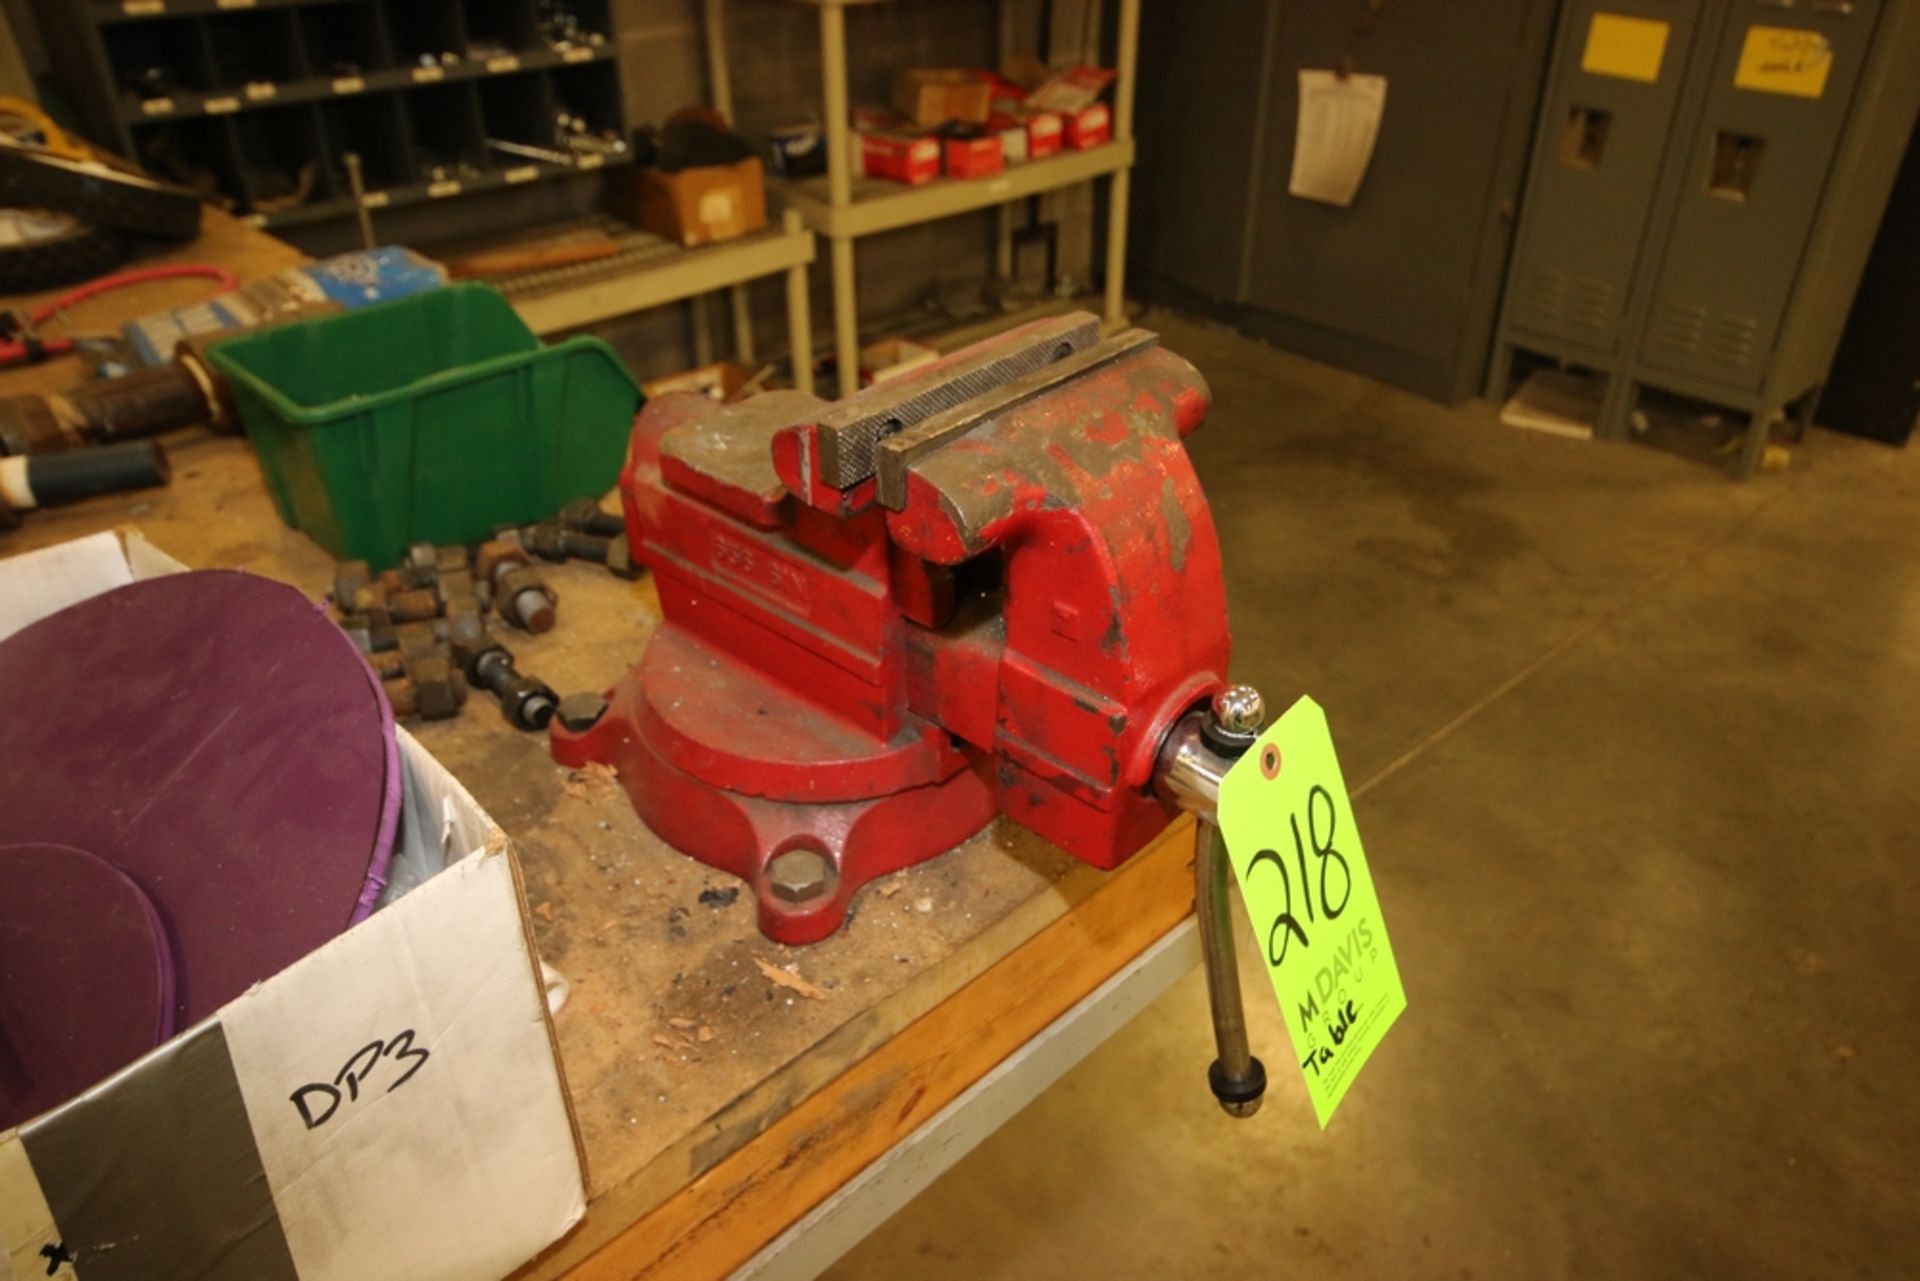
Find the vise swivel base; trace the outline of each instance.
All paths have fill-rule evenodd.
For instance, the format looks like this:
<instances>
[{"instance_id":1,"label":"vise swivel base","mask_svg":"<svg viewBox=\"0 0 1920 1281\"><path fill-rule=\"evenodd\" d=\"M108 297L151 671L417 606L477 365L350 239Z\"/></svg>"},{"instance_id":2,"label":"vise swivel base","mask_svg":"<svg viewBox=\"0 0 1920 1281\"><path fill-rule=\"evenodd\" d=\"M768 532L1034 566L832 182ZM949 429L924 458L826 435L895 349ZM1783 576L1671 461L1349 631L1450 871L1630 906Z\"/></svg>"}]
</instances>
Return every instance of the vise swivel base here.
<instances>
[{"instance_id":1,"label":"vise swivel base","mask_svg":"<svg viewBox=\"0 0 1920 1281\"><path fill-rule=\"evenodd\" d=\"M942 854L1003 813L1095 867L1113 868L1152 839L1179 812L1159 762L1171 732L1222 690L1229 653L1221 557L1212 519L1182 441L1205 418L1210 395L1199 373L1138 329L1103 340L1093 316L1077 314L1033 323L833 404L796 392L770 392L728 408L690 393L656 399L638 417L621 486L632 550L655 576L664 616L640 663L613 689L597 722L551 723L553 755L564 764L612 763L648 827L677 848L754 886L762 932L786 944L813 943L838 929L853 895L871 878Z\"/></svg>"}]
</instances>

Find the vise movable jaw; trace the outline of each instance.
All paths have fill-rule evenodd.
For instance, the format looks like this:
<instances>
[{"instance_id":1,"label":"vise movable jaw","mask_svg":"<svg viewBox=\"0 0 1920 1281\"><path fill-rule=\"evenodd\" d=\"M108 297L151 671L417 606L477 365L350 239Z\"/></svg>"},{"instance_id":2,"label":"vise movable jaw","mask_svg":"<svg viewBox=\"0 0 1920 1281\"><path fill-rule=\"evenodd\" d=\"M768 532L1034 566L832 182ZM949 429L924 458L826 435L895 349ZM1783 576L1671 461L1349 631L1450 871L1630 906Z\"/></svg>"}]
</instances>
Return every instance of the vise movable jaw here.
<instances>
[{"instance_id":1,"label":"vise movable jaw","mask_svg":"<svg viewBox=\"0 0 1920 1281\"><path fill-rule=\"evenodd\" d=\"M1081 314L1033 323L834 404L795 392L770 392L729 408L689 394L651 401L638 419L621 485L632 546L657 582L664 615L639 664L608 695L608 710L589 727L552 726L556 759L613 763L645 822L673 846L754 886L764 934L789 944L816 941L837 929L855 892L872 877L939 855L1003 813L1092 865L1111 869L1148 842L1178 811L1155 790L1157 761L1172 729L1221 690L1230 656L1220 552L1209 510L1181 440L1204 419L1210 395L1198 372L1139 330L1102 340L1095 318Z\"/></svg>"}]
</instances>

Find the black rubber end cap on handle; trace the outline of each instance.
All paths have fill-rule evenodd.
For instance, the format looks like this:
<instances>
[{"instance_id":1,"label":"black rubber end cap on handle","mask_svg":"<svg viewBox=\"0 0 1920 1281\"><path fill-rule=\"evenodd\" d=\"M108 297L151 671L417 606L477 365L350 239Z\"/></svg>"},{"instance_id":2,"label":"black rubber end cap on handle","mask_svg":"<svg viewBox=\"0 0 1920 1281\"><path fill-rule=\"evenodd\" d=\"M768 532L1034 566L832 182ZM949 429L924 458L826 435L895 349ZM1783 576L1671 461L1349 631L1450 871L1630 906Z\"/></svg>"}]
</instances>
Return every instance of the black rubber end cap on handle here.
<instances>
[{"instance_id":1,"label":"black rubber end cap on handle","mask_svg":"<svg viewBox=\"0 0 1920 1281\"><path fill-rule=\"evenodd\" d=\"M1237 1117L1245 1117L1257 1110L1268 1084L1264 1064L1256 1057L1251 1057L1246 1075L1238 1080L1227 1077L1222 1062L1216 1059L1210 1066L1208 1074L1210 1088L1224 1109Z\"/></svg>"}]
</instances>

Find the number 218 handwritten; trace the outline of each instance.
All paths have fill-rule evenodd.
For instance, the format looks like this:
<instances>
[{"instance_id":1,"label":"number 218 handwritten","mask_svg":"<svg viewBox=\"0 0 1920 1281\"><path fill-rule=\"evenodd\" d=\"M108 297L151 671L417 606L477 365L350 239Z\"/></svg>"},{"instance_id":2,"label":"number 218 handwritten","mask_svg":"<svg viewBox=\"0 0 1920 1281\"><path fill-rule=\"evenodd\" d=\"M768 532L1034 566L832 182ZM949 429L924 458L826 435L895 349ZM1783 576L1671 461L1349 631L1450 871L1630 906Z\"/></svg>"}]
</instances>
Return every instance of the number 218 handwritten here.
<instances>
[{"instance_id":1,"label":"number 218 handwritten","mask_svg":"<svg viewBox=\"0 0 1920 1281\"><path fill-rule=\"evenodd\" d=\"M1338 811L1328 790L1317 784L1310 789L1306 807L1307 833L1303 840L1299 814L1289 815L1295 859L1307 923L1315 923L1320 916L1329 921L1337 919L1347 906L1352 890L1351 870L1346 858L1334 846ZM1281 965L1294 938L1303 946L1310 946L1307 932L1295 912L1294 884L1287 862L1274 850L1262 849L1248 861L1247 881L1264 865L1270 865L1282 882L1282 910L1274 918L1266 934L1269 959L1273 967ZM1329 867L1338 865L1339 896L1337 903L1329 897ZM1310 874L1309 853L1317 861L1317 880Z\"/></svg>"}]
</instances>

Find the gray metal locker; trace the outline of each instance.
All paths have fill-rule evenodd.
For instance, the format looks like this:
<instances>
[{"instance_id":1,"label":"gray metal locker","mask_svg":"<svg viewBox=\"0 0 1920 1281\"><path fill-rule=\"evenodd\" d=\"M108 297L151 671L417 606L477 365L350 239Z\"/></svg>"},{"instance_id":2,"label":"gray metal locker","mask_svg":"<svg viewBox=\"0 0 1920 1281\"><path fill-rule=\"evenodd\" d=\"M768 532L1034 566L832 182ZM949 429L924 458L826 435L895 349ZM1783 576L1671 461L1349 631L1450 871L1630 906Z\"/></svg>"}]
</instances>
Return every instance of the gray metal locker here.
<instances>
[{"instance_id":1,"label":"gray metal locker","mask_svg":"<svg viewBox=\"0 0 1920 1281\"><path fill-rule=\"evenodd\" d=\"M1847 0L1782 8L1736 5L1712 56L1708 94L1677 193L1677 203L1659 263L1640 353L1648 367L1759 392L1801 259L1851 105L1846 87L1857 83L1879 7L1877 0ZM1742 55L1756 31L1815 33L1828 60L1818 95L1740 87L1737 82ZM1812 36L1778 37L1782 46L1804 41L1812 62L1822 55ZM1877 225L1878 206L1862 218ZM1791 83L1791 71L1782 70L1782 84Z\"/></svg>"},{"instance_id":2,"label":"gray metal locker","mask_svg":"<svg viewBox=\"0 0 1920 1281\"><path fill-rule=\"evenodd\" d=\"M1513 329L1611 353L1619 351L1621 326L1669 140L1700 8L1699 0L1574 0L1566 7L1556 45L1555 69L1542 105L1533 172L1514 254L1507 322ZM1610 36L1627 47L1608 50Z\"/></svg>"},{"instance_id":3,"label":"gray metal locker","mask_svg":"<svg viewBox=\"0 0 1920 1281\"><path fill-rule=\"evenodd\" d=\"M1726 406L1749 417L1738 472L1750 474L1762 454L1771 422L1791 406L1810 418L1920 101L1920 0L1576 0L1565 10L1540 122L1488 382L1489 398L1504 398L1518 352L1590 369L1607 380L1596 433L1621 438L1643 388L1655 388Z\"/></svg>"}]
</instances>

